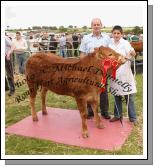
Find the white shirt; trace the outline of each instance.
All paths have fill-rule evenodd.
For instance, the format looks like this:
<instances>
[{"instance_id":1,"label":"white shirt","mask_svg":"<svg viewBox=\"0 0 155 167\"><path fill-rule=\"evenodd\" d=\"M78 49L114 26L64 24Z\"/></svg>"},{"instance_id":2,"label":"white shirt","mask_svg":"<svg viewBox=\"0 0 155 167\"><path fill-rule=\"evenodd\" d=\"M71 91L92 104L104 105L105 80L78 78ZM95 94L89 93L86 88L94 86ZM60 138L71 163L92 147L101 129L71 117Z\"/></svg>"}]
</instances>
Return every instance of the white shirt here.
<instances>
[{"instance_id":1,"label":"white shirt","mask_svg":"<svg viewBox=\"0 0 155 167\"><path fill-rule=\"evenodd\" d=\"M29 48L31 52L37 52L38 51L38 47L36 47L32 46L36 43L34 42L37 42L37 40L33 38L34 39L30 39L28 40L29 44Z\"/></svg>"},{"instance_id":2,"label":"white shirt","mask_svg":"<svg viewBox=\"0 0 155 167\"><path fill-rule=\"evenodd\" d=\"M12 42L8 36L5 36L5 56L8 52L9 51L10 51L12 43Z\"/></svg>"},{"instance_id":3,"label":"white shirt","mask_svg":"<svg viewBox=\"0 0 155 167\"><path fill-rule=\"evenodd\" d=\"M102 32L100 37L97 37L92 34L92 33L91 34L85 35L82 40L79 50L87 54L93 52L94 50L94 48L98 47L103 46L107 47L109 43L110 39L111 38L107 35L103 33Z\"/></svg>"},{"instance_id":4,"label":"white shirt","mask_svg":"<svg viewBox=\"0 0 155 167\"><path fill-rule=\"evenodd\" d=\"M110 89L112 94L115 95L126 95L136 93L137 91L134 77L131 70L131 63L132 62L128 61L127 62L119 67L116 72L116 80L110 79ZM116 44L114 43L114 39L111 39L110 44L109 42L109 47L119 53L124 56L127 56L129 52L130 51L134 50L131 46L129 42L128 41L121 38L118 44Z\"/></svg>"},{"instance_id":5,"label":"white shirt","mask_svg":"<svg viewBox=\"0 0 155 167\"><path fill-rule=\"evenodd\" d=\"M17 40L15 39L13 42L13 46L14 50L21 49L22 49L26 50L28 47L26 40L22 38L23 39Z\"/></svg>"},{"instance_id":6,"label":"white shirt","mask_svg":"<svg viewBox=\"0 0 155 167\"><path fill-rule=\"evenodd\" d=\"M65 46L66 44L66 38L67 37L63 36L62 37L61 36L59 40L60 46Z\"/></svg>"}]
</instances>

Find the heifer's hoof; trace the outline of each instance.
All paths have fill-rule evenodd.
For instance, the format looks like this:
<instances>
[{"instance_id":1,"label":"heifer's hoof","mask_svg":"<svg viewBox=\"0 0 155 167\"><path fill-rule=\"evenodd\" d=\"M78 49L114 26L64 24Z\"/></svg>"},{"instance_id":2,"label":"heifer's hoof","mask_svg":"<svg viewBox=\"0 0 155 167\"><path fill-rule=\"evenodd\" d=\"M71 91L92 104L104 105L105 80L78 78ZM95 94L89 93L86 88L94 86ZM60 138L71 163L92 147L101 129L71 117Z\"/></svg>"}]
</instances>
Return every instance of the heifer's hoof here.
<instances>
[{"instance_id":1,"label":"heifer's hoof","mask_svg":"<svg viewBox=\"0 0 155 167\"><path fill-rule=\"evenodd\" d=\"M82 135L83 138L88 138L89 136L88 132L83 132Z\"/></svg>"},{"instance_id":2,"label":"heifer's hoof","mask_svg":"<svg viewBox=\"0 0 155 167\"><path fill-rule=\"evenodd\" d=\"M37 122L38 121L38 117L33 117L35 118L32 118L34 122Z\"/></svg>"},{"instance_id":3,"label":"heifer's hoof","mask_svg":"<svg viewBox=\"0 0 155 167\"><path fill-rule=\"evenodd\" d=\"M42 111L42 115L47 115L48 114L47 111Z\"/></svg>"},{"instance_id":4,"label":"heifer's hoof","mask_svg":"<svg viewBox=\"0 0 155 167\"><path fill-rule=\"evenodd\" d=\"M102 129L106 127L102 124L98 124L100 125L97 125L97 128Z\"/></svg>"}]
</instances>

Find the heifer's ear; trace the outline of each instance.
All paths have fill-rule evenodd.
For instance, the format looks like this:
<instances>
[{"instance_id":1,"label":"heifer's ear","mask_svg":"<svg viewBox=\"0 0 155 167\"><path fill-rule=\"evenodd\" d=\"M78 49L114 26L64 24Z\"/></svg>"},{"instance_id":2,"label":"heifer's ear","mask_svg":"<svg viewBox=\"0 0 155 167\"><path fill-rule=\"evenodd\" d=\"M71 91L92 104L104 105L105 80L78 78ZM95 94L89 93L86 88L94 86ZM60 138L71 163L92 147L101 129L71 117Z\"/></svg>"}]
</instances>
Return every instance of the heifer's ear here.
<instances>
[{"instance_id":1,"label":"heifer's ear","mask_svg":"<svg viewBox=\"0 0 155 167\"><path fill-rule=\"evenodd\" d=\"M104 50L105 47L104 46L100 46L99 49L100 51Z\"/></svg>"},{"instance_id":2,"label":"heifer's ear","mask_svg":"<svg viewBox=\"0 0 155 167\"><path fill-rule=\"evenodd\" d=\"M99 52L98 52L99 54L99 58L104 58L105 56L105 47L104 46L100 46L99 48Z\"/></svg>"},{"instance_id":3,"label":"heifer's ear","mask_svg":"<svg viewBox=\"0 0 155 167\"><path fill-rule=\"evenodd\" d=\"M97 52L99 51L99 48L94 48L94 51Z\"/></svg>"}]
</instances>

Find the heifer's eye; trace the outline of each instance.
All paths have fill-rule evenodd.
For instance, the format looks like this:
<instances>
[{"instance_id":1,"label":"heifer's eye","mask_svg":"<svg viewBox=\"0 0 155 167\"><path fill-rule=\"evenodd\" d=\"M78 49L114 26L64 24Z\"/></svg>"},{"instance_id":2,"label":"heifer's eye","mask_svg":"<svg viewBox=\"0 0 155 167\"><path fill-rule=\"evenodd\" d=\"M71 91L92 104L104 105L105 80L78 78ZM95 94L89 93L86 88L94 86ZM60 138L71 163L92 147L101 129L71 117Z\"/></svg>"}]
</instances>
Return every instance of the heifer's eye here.
<instances>
[{"instance_id":1,"label":"heifer's eye","mask_svg":"<svg viewBox=\"0 0 155 167\"><path fill-rule=\"evenodd\" d=\"M107 56L112 56L112 53L111 53Z\"/></svg>"}]
</instances>

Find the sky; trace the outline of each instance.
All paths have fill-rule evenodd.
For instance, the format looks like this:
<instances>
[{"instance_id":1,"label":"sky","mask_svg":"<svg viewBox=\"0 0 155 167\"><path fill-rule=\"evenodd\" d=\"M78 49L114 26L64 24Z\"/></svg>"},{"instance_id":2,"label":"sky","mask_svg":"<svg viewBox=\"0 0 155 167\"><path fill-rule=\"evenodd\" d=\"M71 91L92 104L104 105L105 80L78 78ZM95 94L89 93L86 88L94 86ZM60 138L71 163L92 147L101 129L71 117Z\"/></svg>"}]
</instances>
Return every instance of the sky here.
<instances>
[{"instance_id":1,"label":"sky","mask_svg":"<svg viewBox=\"0 0 155 167\"><path fill-rule=\"evenodd\" d=\"M12 4L5 5L5 29L8 25L11 28L26 28L34 26L58 26L56 27L62 26L67 27L71 25L79 27L87 26L90 27L91 19L96 17L101 18L102 22L104 26L109 27L116 25L120 25L126 27L143 26L143 16L144 12L143 9L145 5L133 3L127 4L122 2L118 4L110 3L112 4L100 2L96 2L91 4L91 2L67 3L61 2L63 3L49 3L45 2L39 5L39 2L22 4L21 2L19 5L17 1L16 4L10 3Z\"/></svg>"}]
</instances>

